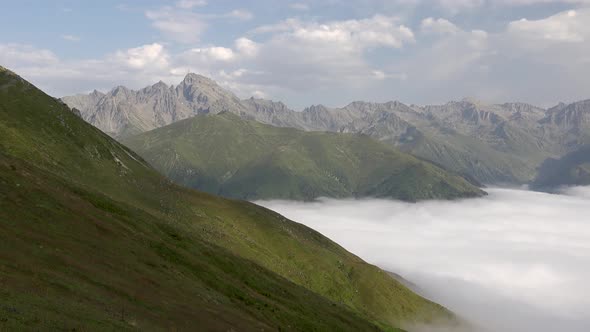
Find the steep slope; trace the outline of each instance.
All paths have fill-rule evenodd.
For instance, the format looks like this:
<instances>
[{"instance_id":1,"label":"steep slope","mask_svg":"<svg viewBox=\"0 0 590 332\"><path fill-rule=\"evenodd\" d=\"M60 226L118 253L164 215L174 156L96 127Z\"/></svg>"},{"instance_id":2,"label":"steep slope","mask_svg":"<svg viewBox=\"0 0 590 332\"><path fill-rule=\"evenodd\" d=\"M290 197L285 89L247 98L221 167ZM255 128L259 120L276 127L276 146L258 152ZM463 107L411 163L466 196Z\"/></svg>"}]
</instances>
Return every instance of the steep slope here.
<instances>
[{"instance_id":1,"label":"steep slope","mask_svg":"<svg viewBox=\"0 0 590 332\"><path fill-rule=\"evenodd\" d=\"M547 159L541 166L538 175L531 185L532 189L543 190L552 190L562 186L575 186L590 185L590 146L586 146L570 153L559 159Z\"/></svg>"},{"instance_id":2,"label":"steep slope","mask_svg":"<svg viewBox=\"0 0 590 332\"><path fill-rule=\"evenodd\" d=\"M246 202L230 201L175 186L162 177L135 154L85 122L61 104L0 66L0 232L0 295L3 309L0 313L0 328L10 330L178 330L259 330L263 329L306 330L371 330L409 322L428 322L440 317L454 319L445 309L418 296L377 268L364 262L313 230L288 220L273 212Z\"/></svg>"},{"instance_id":3,"label":"steep slope","mask_svg":"<svg viewBox=\"0 0 590 332\"><path fill-rule=\"evenodd\" d=\"M215 115L198 116L123 140L124 144L136 151L158 169L176 182L215 194L245 199L299 199L308 200L323 196L332 197L368 196L387 197L413 201L433 198L448 199L480 196L483 192L458 176L452 175L439 168L377 142L364 135L312 132L307 132L290 128L280 128L242 119L232 113L226 112Z\"/></svg>"}]
</instances>

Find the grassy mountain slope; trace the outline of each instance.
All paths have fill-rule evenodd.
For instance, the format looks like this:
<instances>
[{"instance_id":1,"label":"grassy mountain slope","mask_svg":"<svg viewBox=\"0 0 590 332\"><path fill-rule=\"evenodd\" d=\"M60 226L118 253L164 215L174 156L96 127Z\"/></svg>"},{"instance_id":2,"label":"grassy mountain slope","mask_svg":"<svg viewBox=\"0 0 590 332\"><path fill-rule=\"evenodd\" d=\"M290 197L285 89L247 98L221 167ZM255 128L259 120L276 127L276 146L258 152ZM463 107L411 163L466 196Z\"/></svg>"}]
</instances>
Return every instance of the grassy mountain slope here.
<instances>
[{"instance_id":1,"label":"grassy mountain slope","mask_svg":"<svg viewBox=\"0 0 590 332\"><path fill-rule=\"evenodd\" d=\"M123 142L141 155L159 170L178 183L215 194L246 199L282 198L307 200L322 196L337 197L364 196L389 197L412 201L433 198L449 199L482 195L482 191L460 177L448 173L444 170L361 135L315 132L306 132L290 128L281 128L243 119L229 112L214 115L201 115L123 140Z\"/></svg>"},{"instance_id":2,"label":"grassy mountain slope","mask_svg":"<svg viewBox=\"0 0 590 332\"><path fill-rule=\"evenodd\" d=\"M250 203L226 200L172 185L132 152L82 120L61 104L0 66L0 232L0 329L53 330L57 329L226 330L238 327L243 330L266 329L305 330L367 330L397 326L405 322L428 322L440 317L453 319L453 315L441 307L418 296L377 268L364 262L313 230L285 219L279 215Z\"/></svg>"},{"instance_id":3,"label":"grassy mountain slope","mask_svg":"<svg viewBox=\"0 0 590 332\"><path fill-rule=\"evenodd\" d=\"M467 175L485 183L520 183L530 179L535 172L534 167L510 155L497 151L482 143L469 137L455 133L445 135L445 137L429 136L423 135L415 138L412 142L399 147L403 150L414 155L443 166L448 169L458 173Z\"/></svg>"}]
</instances>

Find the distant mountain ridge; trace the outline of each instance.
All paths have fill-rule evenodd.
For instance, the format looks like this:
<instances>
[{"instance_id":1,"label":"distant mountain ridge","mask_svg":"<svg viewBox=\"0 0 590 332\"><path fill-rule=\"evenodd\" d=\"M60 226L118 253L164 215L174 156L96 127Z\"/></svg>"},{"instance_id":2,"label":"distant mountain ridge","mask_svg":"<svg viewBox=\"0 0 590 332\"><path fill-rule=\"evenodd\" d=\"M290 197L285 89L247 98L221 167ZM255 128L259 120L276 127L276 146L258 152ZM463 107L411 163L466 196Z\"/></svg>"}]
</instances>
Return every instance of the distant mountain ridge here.
<instances>
[{"instance_id":1,"label":"distant mountain ridge","mask_svg":"<svg viewBox=\"0 0 590 332\"><path fill-rule=\"evenodd\" d=\"M84 119L112 136L120 139L170 124L196 115L226 111L236 114L243 118L282 127L290 127L311 131L326 131L365 134L377 140L388 143L416 156L433 162L453 171L470 176L484 183L526 183L534 178L541 163L548 158L557 158L585 144L590 143L590 100L567 104L560 104L548 110L524 103L487 104L469 99L439 105L417 106L395 101L380 103L357 101L340 108L331 108L321 105L313 105L300 112L291 109L281 102L252 98L243 100L218 85L212 80L196 74L188 74L178 86L169 86L161 82L137 91L118 87L103 95L96 93L61 98L70 106L80 110Z\"/></svg>"}]
</instances>

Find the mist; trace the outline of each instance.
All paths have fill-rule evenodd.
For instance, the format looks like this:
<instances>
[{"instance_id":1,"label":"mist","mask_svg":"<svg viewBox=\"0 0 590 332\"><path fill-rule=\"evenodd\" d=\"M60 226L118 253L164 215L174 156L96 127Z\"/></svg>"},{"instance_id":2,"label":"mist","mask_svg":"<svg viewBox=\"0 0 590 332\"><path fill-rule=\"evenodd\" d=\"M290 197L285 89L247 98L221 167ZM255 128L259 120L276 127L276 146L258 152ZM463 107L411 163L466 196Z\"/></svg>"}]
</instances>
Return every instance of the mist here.
<instances>
[{"instance_id":1,"label":"mist","mask_svg":"<svg viewBox=\"0 0 590 332\"><path fill-rule=\"evenodd\" d=\"M415 284L419 293L445 306L485 331L590 331L590 187L579 187L562 190L558 195L514 189L489 189L489 197L456 201L429 201L414 204L388 200L342 200L324 199L310 203L286 201L263 201L258 203L322 233L363 259L384 269L398 273Z\"/></svg>"}]
</instances>

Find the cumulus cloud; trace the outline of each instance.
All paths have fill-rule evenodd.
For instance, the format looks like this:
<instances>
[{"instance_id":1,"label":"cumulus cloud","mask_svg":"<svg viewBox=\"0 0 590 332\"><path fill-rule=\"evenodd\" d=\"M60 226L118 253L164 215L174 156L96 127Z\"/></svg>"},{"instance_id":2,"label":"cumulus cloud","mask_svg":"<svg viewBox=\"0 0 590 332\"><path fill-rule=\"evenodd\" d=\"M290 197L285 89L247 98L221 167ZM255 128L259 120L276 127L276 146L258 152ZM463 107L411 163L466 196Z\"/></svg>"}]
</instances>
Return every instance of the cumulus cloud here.
<instances>
[{"instance_id":1,"label":"cumulus cloud","mask_svg":"<svg viewBox=\"0 0 590 332\"><path fill-rule=\"evenodd\" d=\"M347 85L359 87L376 80L398 77L400 73L372 67L366 59L367 53L377 49L399 49L416 41L412 29L399 22L399 18L380 15L376 15L365 19L320 22L297 19L288 19L272 25L261 26L252 31L252 35L259 40L256 45L258 55L250 64L259 74L255 77L258 83L301 91L325 87L329 85L333 87Z\"/></svg>"},{"instance_id":2,"label":"cumulus cloud","mask_svg":"<svg viewBox=\"0 0 590 332\"><path fill-rule=\"evenodd\" d=\"M146 45L135 48L131 48L123 51L117 51L111 58L115 62L124 64L133 69L143 69L147 67L158 69L164 69L169 66L168 55L165 51L163 45L156 43Z\"/></svg>"},{"instance_id":3,"label":"cumulus cloud","mask_svg":"<svg viewBox=\"0 0 590 332\"><path fill-rule=\"evenodd\" d=\"M329 43L333 46L342 49L348 49L352 48L363 49L370 47L387 47L400 48L406 43L410 43L414 42L414 35L411 29L400 23L398 17L376 15L370 18L355 20L334 21L322 23L311 21L302 21L298 19L289 19L273 25L259 27L254 32L262 33L271 32L277 32L282 33L274 38L291 39L298 41L312 44L323 43Z\"/></svg>"},{"instance_id":4,"label":"cumulus cloud","mask_svg":"<svg viewBox=\"0 0 590 332\"><path fill-rule=\"evenodd\" d=\"M579 11L573 10L566 11L543 19L535 20L522 19L512 22L508 26L508 32L516 38L530 42L540 43L544 46L548 43L584 43L590 36L590 27L587 23L590 18L590 9L584 9Z\"/></svg>"},{"instance_id":5,"label":"cumulus cloud","mask_svg":"<svg viewBox=\"0 0 590 332\"><path fill-rule=\"evenodd\" d=\"M248 57L252 57L257 55L259 51L259 45L255 42L250 39L243 37L239 38L235 41L235 46L238 52Z\"/></svg>"},{"instance_id":6,"label":"cumulus cloud","mask_svg":"<svg viewBox=\"0 0 590 332\"><path fill-rule=\"evenodd\" d=\"M294 220L312 227L366 260L402 275L417 284L418 291L453 310L488 331L586 331L590 325L590 284L590 225L587 217L590 213L590 187L567 190L560 196L521 190L491 189L489 197L452 202L431 201L414 204L383 200L326 200L310 203L275 201L257 202Z\"/></svg>"},{"instance_id":7,"label":"cumulus cloud","mask_svg":"<svg viewBox=\"0 0 590 332\"><path fill-rule=\"evenodd\" d=\"M187 70L199 72L203 74L217 68L220 69L225 68L238 57L232 49L223 47L211 46L212 47L195 48L185 51L176 58L176 65L183 67L187 67Z\"/></svg>"},{"instance_id":8,"label":"cumulus cloud","mask_svg":"<svg viewBox=\"0 0 590 332\"><path fill-rule=\"evenodd\" d=\"M71 60L61 59L50 50L37 48L28 45L16 44L0 44L0 63L18 73L50 94L60 97L66 94L78 91L90 91L95 88L104 90L109 89L117 85L127 85L134 88L146 86L146 82L156 82L161 79L169 82L179 80L181 76L172 74L171 56L163 45L158 43L153 43L133 48L118 50L101 58L80 60Z\"/></svg>"},{"instance_id":9,"label":"cumulus cloud","mask_svg":"<svg viewBox=\"0 0 590 332\"><path fill-rule=\"evenodd\" d=\"M418 49L403 65L413 77L422 80L427 84L432 82L457 80L466 76L474 78L487 71L485 60L493 48L488 33L482 30L474 30L468 31L462 30L448 20L428 18L422 21L422 32L429 33L434 33L440 36L429 44Z\"/></svg>"},{"instance_id":10,"label":"cumulus cloud","mask_svg":"<svg viewBox=\"0 0 590 332\"><path fill-rule=\"evenodd\" d=\"M435 19L431 17L424 19L421 23L421 28L422 32L428 33L445 34L453 34L458 32L459 30L457 26L451 22L445 19L441 18Z\"/></svg>"}]
</instances>

